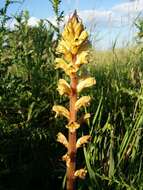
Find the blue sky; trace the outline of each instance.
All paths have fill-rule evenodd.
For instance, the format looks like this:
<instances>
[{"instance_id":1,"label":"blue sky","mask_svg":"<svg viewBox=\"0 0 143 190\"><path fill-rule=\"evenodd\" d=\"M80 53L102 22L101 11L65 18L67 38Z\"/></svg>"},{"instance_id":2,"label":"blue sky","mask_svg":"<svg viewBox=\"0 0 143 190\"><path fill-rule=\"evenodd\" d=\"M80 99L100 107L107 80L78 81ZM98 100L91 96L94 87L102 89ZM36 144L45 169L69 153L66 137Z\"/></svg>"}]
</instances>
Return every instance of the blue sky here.
<instances>
[{"instance_id":1,"label":"blue sky","mask_svg":"<svg viewBox=\"0 0 143 190\"><path fill-rule=\"evenodd\" d=\"M61 7L60 7L65 13L65 21L71 13L77 8L79 15L83 20L83 21L87 27L87 30L90 31L91 37L94 43L95 38L95 47L101 49L105 49L110 48L114 42L117 37L118 41L118 46L122 46L125 45L132 40L135 32L135 28L134 28L132 23L139 13L143 11L143 0L137 0L133 1L125 0L62 0ZM51 3L47 0L26 0L21 4L13 5L9 10L9 14L13 14L22 10L28 10L30 14L30 18L29 22L32 26L38 22L38 19L44 19L49 18L54 24L54 15L52 9ZM1 8L5 0L0 0L0 6Z\"/></svg>"},{"instance_id":2,"label":"blue sky","mask_svg":"<svg viewBox=\"0 0 143 190\"><path fill-rule=\"evenodd\" d=\"M70 12L75 9L82 10L88 10L99 9L97 10L109 9L115 5L126 1L122 0L62 0L61 6L61 10L64 10L66 14L67 13ZM11 6L10 10L9 11L10 13L22 10L23 9L25 9L29 11L31 16L41 18L46 18L54 14L51 8L51 4L49 0L24 0L22 4L20 6L19 4ZM1 0L0 2L0 6L1 8L5 1L5 0Z\"/></svg>"}]
</instances>

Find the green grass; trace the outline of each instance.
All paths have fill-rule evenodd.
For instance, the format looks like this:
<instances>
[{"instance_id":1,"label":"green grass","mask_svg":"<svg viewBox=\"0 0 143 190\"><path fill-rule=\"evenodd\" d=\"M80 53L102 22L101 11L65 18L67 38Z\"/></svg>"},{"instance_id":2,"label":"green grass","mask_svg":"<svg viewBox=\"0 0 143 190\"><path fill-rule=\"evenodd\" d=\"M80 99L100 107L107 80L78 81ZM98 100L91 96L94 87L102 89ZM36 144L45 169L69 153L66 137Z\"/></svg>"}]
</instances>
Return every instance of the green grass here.
<instances>
[{"instance_id":1,"label":"green grass","mask_svg":"<svg viewBox=\"0 0 143 190\"><path fill-rule=\"evenodd\" d=\"M90 90L93 97L93 102L91 110L93 116L88 127L92 135L92 141L87 148L84 148L84 153L89 174L87 187L85 188L92 189L143 189L142 179L143 181L142 164L142 134L143 116L142 109L142 69L140 53L137 49L132 48L130 49L115 49L111 51L100 52L93 51L89 68L89 73L93 74L97 80L97 84L94 90Z\"/></svg>"}]
</instances>

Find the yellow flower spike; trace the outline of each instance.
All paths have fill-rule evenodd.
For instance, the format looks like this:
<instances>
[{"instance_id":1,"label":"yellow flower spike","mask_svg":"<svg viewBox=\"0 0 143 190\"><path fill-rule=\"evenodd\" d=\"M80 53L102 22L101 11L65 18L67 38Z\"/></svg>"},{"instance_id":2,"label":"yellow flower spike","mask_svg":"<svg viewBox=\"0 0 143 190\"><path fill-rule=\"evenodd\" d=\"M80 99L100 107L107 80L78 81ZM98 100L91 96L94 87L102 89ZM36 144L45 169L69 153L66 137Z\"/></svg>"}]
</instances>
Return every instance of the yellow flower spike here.
<instances>
[{"instance_id":1,"label":"yellow flower spike","mask_svg":"<svg viewBox=\"0 0 143 190\"><path fill-rule=\"evenodd\" d=\"M70 118L70 114L68 110L64 107L59 105L54 105L52 109L55 113L56 112L55 118L56 117L60 115L61 115L67 118L68 120Z\"/></svg>"},{"instance_id":2,"label":"yellow flower spike","mask_svg":"<svg viewBox=\"0 0 143 190\"><path fill-rule=\"evenodd\" d=\"M68 149L69 144L65 136L64 136L60 131L57 136L57 141L62 144Z\"/></svg>"},{"instance_id":3,"label":"yellow flower spike","mask_svg":"<svg viewBox=\"0 0 143 190\"><path fill-rule=\"evenodd\" d=\"M61 40L60 40L57 48L57 52L66 55L68 51L69 52L70 52L74 55L76 55L78 52L79 48L81 48L81 44L84 44L87 40L88 34L84 29L84 28L82 24L79 20L76 11L71 18L69 20L63 31Z\"/></svg>"},{"instance_id":4,"label":"yellow flower spike","mask_svg":"<svg viewBox=\"0 0 143 190\"><path fill-rule=\"evenodd\" d=\"M76 147L76 149L80 148L83 144L87 143L91 140L91 136L90 135L86 135L82 137L81 137L77 140Z\"/></svg>"},{"instance_id":5,"label":"yellow flower spike","mask_svg":"<svg viewBox=\"0 0 143 190\"><path fill-rule=\"evenodd\" d=\"M68 154L66 153L62 158L62 160L66 162L66 166L69 167L71 160Z\"/></svg>"},{"instance_id":6,"label":"yellow flower spike","mask_svg":"<svg viewBox=\"0 0 143 190\"><path fill-rule=\"evenodd\" d=\"M58 88L57 89L60 95L64 95L64 94L69 96L71 93L71 88L69 84L63 79L59 79L58 86Z\"/></svg>"},{"instance_id":7,"label":"yellow flower spike","mask_svg":"<svg viewBox=\"0 0 143 190\"><path fill-rule=\"evenodd\" d=\"M77 59L75 63L75 67L80 68L81 65L89 63L88 62L88 51L82 51L81 53L77 54Z\"/></svg>"},{"instance_id":8,"label":"yellow flower spike","mask_svg":"<svg viewBox=\"0 0 143 190\"><path fill-rule=\"evenodd\" d=\"M90 101L91 101L91 97L89 96L84 96L82 97L78 100L76 101L75 105L75 109L78 110L83 106L83 107L87 107L85 106L89 105Z\"/></svg>"},{"instance_id":9,"label":"yellow flower spike","mask_svg":"<svg viewBox=\"0 0 143 190\"><path fill-rule=\"evenodd\" d=\"M78 169L80 170L76 170L74 174L75 178L80 177L78 178L85 179L87 172L87 170L83 169Z\"/></svg>"},{"instance_id":10,"label":"yellow flower spike","mask_svg":"<svg viewBox=\"0 0 143 190\"><path fill-rule=\"evenodd\" d=\"M70 124L66 125L66 129L67 127L71 133L74 133L80 126L81 125L76 122L71 122L73 123L68 123Z\"/></svg>"},{"instance_id":11,"label":"yellow flower spike","mask_svg":"<svg viewBox=\"0 0 143 190\"><path fill-rule=\"evenodd\" d=\"M76 10L68 21L64 28L63 32L59 41L58 46L56 50L58 54L60 54L62 58L57 58L55 62L56 62L56 68L61 68L70 79L70 86L64 79L60 79L58 83L58 90L61 95L65 94L69 96L69 110L68 110L62 106L54 106L52 110L56 112L56 116L61 115L65 116L68 120L68 124L66 126L68 129L68 142L65 136L61 133L58 134L58 142L62 143L68 149L67 154L63 156L63 160L66 161L67 171L66 173L67 177L67 185L66 189L74 189L75 183L75 179L78 177L84 179L86 175L87 171L84 169L82 169L75 171L76 165L76 155L77 149L85 143L87 143L90 139L89 135L81 137L77 141L76 136L76 130L80 127L80 123L83 123L78 120L78 116L77 112L82 106L84 107L88 105L91 99L90 96L85 96L78 99L78 93L82 91L82 89L89 87L95 84L95 80L91 77L82 81L78 85L78 74L77 72L83 64L88 64L88 53L89 55L88 47L89 49L88 33L84 29L84 27L81 21L77 15ZM87 113L81 118L83 122L89 118L91 114Z\"/></svg>"},{"instance_id":12,"label":"yellow flower spike","mask_svg":"<svg viewBox=\"0 0 143 190\"><path fill-rule=\"evenodd\" d=\"M85 88L90 87L96 84L96 80L92 77L90 77L84 80L81 80L77 86L77 92L79 93Z\"/></svg>"}]
</instances>

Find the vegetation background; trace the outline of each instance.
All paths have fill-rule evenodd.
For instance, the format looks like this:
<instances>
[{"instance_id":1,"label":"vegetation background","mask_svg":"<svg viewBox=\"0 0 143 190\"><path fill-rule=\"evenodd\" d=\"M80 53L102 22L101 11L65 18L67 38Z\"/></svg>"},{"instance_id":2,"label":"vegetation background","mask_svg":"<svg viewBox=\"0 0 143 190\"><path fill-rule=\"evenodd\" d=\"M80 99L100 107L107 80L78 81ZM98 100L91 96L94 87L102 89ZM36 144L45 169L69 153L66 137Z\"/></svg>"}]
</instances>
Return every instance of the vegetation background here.
<instances>
[{"instance_id":1,"label":"vegetation background","mask_svg":"<svg viewBox=\"0 0 143 190\"><path fill-rule=\"evenodd\" d=\"M63 147L55 141L58 131L68 132L64 129L65 119L56 120L51 110L54 103L60 103L65 104L67 100L59 96L56 90L57 80L61 77L63 73L54 69L55 49L60 36L59 27L65 14L59 10L61 0L50 0L57 22L57 27L48 21L48 27L42 19L37 26L32 27L28 25L29 14L25 10L11 19L7 14L8 9L14 1L6 0L4 6L0 10L0 190L31 190L64 189L65 181L65 164L62 162L61 157L65 151ZM83 92L92 95L92 103L88 110L91 114L90 120L81 127L79 131L79 136L90 133L92 137L91 143L79 151L77 159L77 164L86 165L88 172L86 180L82 181L77 181L77 190L143 190L143 86L143 19L139 19L136 23L138 34L136 46L119 49L116 48L116 42L113 46L112 50L104 51L96 51L92 46L90 50L90 59L88 68L82 68L81 77L92 76L96 78L97 83L95 87ZM14 18L17 21L15 27L11 29L7 27L7 22Z\"/></svg>"}]
</instances>

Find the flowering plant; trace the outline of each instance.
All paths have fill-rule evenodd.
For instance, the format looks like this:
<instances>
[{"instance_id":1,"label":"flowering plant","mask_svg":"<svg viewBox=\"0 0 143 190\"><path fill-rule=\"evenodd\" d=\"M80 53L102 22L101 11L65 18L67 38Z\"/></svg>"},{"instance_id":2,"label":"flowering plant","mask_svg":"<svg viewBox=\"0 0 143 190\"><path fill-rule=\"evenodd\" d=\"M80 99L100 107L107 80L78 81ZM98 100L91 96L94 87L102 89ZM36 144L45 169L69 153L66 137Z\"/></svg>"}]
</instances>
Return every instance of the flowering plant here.
<instances>
[{"instance_id":1,"label":"flowering plant","mask_svg":"<svg viewBox=\"0 0 143 190\"><path fill-rule=\"evenodd\" d=\"M60 115L66 117L68 121L67 127L69 132L68 140L60 131L57 136L57 141L63 144L67 149L67 153L63 156L63 160L66 162L67 170L67 190L75 190L75 179L78 177L84 179L87 172L85 169L76 170L76 155L77 149L81 147L82 145L86 143L91 139L90 135L81 136L77 141L76 137L77 129L81 126L77 119L77 112L82 108L80 107L85 107L89 104L91 100L91 96L83 96L79 98L80 94L83 89L91 86L95 84L96 82L94 78L90 77L83 80L79 80L78 73L81 66L88 63L88 56L89 52L88 47L89 42L88 39L88 33L84 30L84 26L77 15L76 10L65 26L60 40L57 49L57 53L62 56L55 59L56 69L60 68L64 71L66 75L70 78L70 85L65 79L59 79L58 86L57 90L58 90L60 95L64 95L68 96L69 100L69 108L66 108L60 105L53 105L53 111L56 112L56 116ZM85 119L89 118L90 114L86 113L84 117Z\"/></svg>"}]
</instances>

